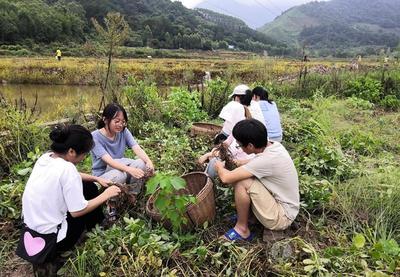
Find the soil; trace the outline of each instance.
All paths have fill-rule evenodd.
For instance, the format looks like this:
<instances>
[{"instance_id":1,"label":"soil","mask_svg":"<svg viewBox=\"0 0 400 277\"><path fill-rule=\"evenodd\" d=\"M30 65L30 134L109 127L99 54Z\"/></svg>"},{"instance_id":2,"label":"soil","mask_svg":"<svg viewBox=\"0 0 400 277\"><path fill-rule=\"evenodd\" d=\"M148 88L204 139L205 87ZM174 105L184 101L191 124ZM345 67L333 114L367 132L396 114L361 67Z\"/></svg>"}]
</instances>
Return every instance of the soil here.
<instances>
[{"instance_id":1,"label":"soil","mask_svg":"<svg viewBox=\"0 0 400 277\"><path fill-rule=\"evenodd\" d=\"M27 262L26 262L17 256L13 252L12 255L9 260L5 263L7 266L4 271L0 272L0 276L9 277L20 277L25 276L23 277L33 276L33 269L31 264Z\"/></svg>"}]
</instances>

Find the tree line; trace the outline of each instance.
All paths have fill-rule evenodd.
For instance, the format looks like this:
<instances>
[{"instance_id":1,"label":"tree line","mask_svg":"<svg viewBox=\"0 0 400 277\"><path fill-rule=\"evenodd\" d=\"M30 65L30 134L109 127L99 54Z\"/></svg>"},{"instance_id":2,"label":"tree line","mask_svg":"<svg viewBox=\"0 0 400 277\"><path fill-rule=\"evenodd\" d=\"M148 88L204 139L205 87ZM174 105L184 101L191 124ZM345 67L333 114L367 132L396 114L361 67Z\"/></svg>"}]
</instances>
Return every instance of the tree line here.
<instances>
[{"instance_id":1,"label":"tree line","mask_svg":"<svg viewBox=\"0 0 400 277\"><path fill-rule=\"evenodd\" d=\"M186 8L179 2L172 2L168 0L18 0L14 1L0 0L0 40L2 44L28 44L35 43L68 42L83 43L94 38L95 31L90 18L94 18L102 23L107 13L113 11L120 12L125 18L129 25L129 34L124 46L175 49L200 49L204 50L219 49L226 49L230 46L236 49L258 52L267 51L272 54L287 54L291 51L287 46L272 39L263 34L251 29L240 20L205 10L191 10Z\"/></svg>"}]
</instances>

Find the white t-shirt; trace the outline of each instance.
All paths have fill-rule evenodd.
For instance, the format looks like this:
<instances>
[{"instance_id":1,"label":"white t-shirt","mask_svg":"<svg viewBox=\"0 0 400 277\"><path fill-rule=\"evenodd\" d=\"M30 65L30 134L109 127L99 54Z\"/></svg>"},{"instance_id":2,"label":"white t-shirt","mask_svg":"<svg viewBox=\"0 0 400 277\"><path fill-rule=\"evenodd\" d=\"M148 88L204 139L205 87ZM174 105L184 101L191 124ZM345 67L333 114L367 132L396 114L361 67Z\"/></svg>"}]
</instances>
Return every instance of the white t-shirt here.
<instances>
[{"instance_id":1,"label":"white t-shirt","mask_svg":"<svg viewBox=\"0 0 400 277\"><path fill-rule=\"evenodd\" d=\"M67 227L67 223L66 219L67 211L72 212L76 212L85 209L88 204L83 195L82 179L74 164L71 163L61 158L55 158L51 157L51 151L41 156L36 163L29 178L24 191L22 201L22 210L24 223L30 228L40 233L45 234L53 233L57 231L57 226L62 223L57 239L57 243L66 237Z\"/></svg>"},{"instance_id":2,"label":"white t-shirt","mask_svg":"<svg viewBox=\"0 0 400 277\"><path fill-rule=\"evenodd\" d=\"M229 136L232 132L233 128L236 124L238 122L245 119L245 111L243 105L238 102L234 101L230 101L227 105L224 106L219 115L219 117L225 120L222 130L225 134Z\"/></svg>"},{"instance_id":3,"label":"white t-shirt","mask_svg":"<svg viewBox=\"0 0 400 277\"><path fill-rule=\"evenodd\" d=\"M289 154L285 148L278 142L274 142L273 144L265 148L264 152L257 154L258 155L242 167L252 174L270 191L272 195L283 207L286 215L289 219L294 220L298 214L300 205L299 186L297 171Z\"/></svg>"},{"instance_id":4,"label":"white t-shirt","mask_svg":"<svg viewBox=\"0 0 400 277\"><path fill-rule=\"evenodd\" d=\"M252 100L250 104L250 106L248 106L248 108L251 114L252 118L257 120L261 122L265 125L265 120L262 111L258 102L253 100Z\"/></svg>"}]
</instances>

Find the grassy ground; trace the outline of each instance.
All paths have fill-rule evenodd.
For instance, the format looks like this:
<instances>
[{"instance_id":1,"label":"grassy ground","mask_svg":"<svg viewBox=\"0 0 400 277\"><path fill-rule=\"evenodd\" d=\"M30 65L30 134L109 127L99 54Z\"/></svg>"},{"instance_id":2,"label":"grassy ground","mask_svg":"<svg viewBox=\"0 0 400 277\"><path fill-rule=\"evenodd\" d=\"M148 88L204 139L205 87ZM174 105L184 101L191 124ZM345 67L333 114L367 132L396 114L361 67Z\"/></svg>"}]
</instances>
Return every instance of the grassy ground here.
<instances>
[{"instance_id":1,"label":"grassy ground","mask_svg":"<svg viewBox=\"0 0 400 277\"><path fill-rule=\"evenodd\" d=\"M366 78L364 74L344 73L339 84L333 85L337 75L317 73L300 80L277 81L271 84L268 79L263 85L269 86L281 112L284 131L284 144L293 158L300 177L301 211L295 223L287 232L285 239L276 243L262 241L262 226L252 226L258 237L251 243L227 243L217 239L232 225L228 217L234 212L231 190L217 182L217 216L215 221L188 233L170 232L151 221L144 211L145 195L140 197L137 205L126 211L115 226L105 231L98 229L89 234L86 241L69 254L69 259L59 273L64 276L160 276L264 276L268 275L289 276L388 276L400 274L399 219L400 178L399 111L382 105L377 101L365 99L376 93L369 80L362 85L352 82L353 78ZM170 92L159 99L157 85L144 81L132 81L124 88L121 102L132 105L130 127L153 160L158 170L179 175L198 169L194 159L211 147L209 140L187 136L191 121L212 120L194 104L205 98L203 109L210 114L221 108L210 104L217 102L213 96L224 95L230 80L216 80L202 93L190 93L182 89ZM21 148L22 162L16 156L12 171L1 181L0 192L1 234L0 271L5 276L16 276L31 269L12 254L16 242L21 193L33 161L41 151L28 155ZM37 130L31 125L24 126L14 117L13 124L21 124L19 135L25 134L23 128L32 128L27 131L41 149L46 149L45 136L48 130ZM390 72L394 84L390 94L400 91L395 78L398 71ZM88 158L81 166L81 170L91 170ZM146 110L134 108L146 105ZM378 88L383 93L385 85Z\"/></svg>"}]
</instances>

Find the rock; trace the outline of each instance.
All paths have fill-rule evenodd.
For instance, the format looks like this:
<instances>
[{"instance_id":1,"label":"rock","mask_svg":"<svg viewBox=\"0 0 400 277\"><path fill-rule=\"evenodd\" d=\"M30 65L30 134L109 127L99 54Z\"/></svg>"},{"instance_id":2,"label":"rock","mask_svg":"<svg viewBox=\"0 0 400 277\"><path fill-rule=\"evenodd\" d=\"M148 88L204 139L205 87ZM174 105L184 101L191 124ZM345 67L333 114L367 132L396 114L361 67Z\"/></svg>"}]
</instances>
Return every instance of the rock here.
<instances>
[{"instance_id":1,"label":"rock","mask_svg":"<svg viewBox=\"0 0 400 277\"><path fill-rule=\"evenodd\" d=\"M292 242L290 241L280 241L275 243L274 243L270 249L271 250L267 250L267 254L273 263L284 263L288 262L293 261L296 259L295 248L292 244Z\"/></svg>"}]
</instances>

